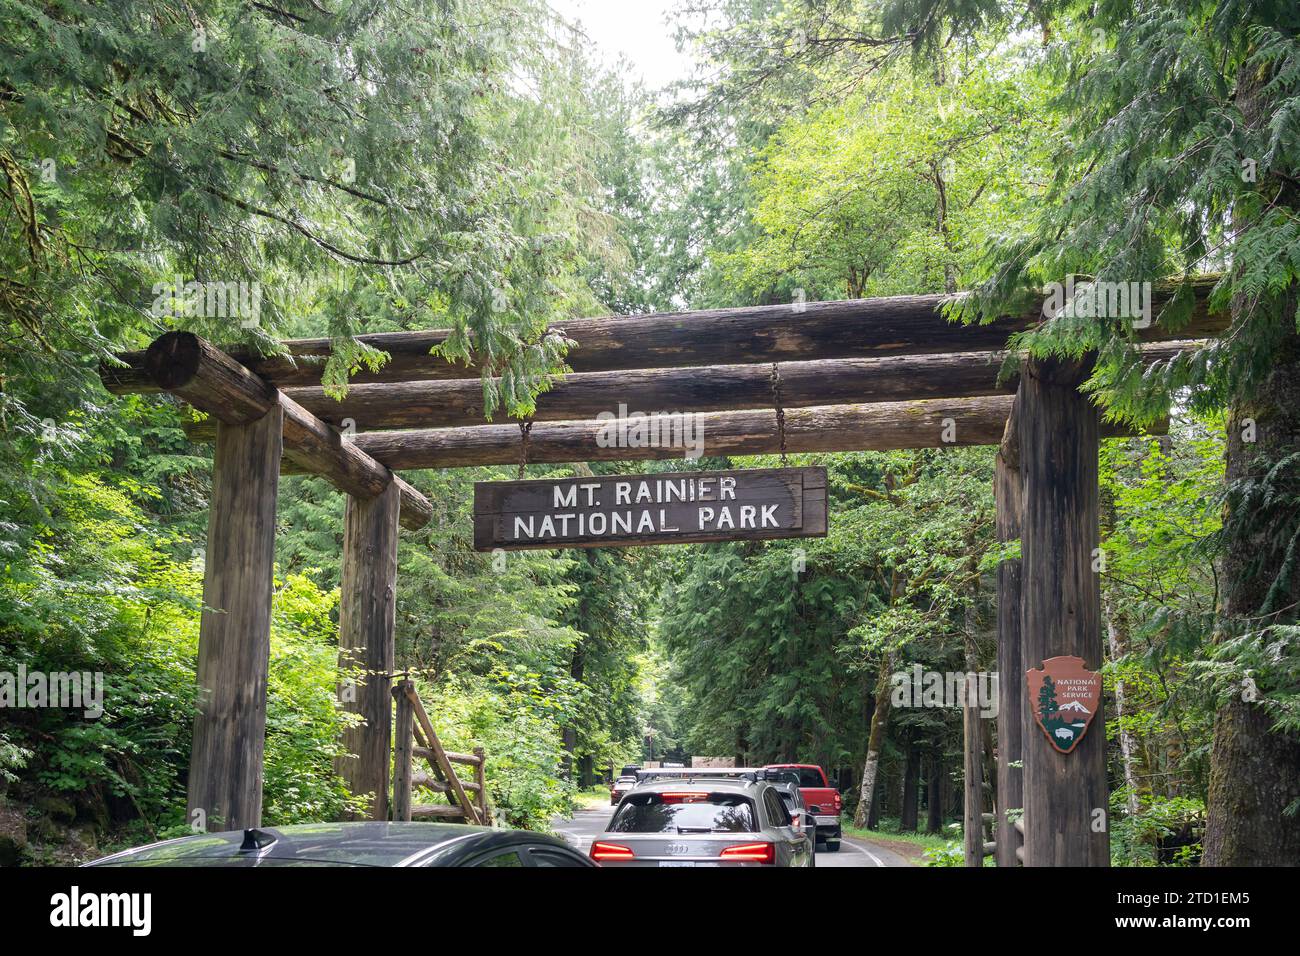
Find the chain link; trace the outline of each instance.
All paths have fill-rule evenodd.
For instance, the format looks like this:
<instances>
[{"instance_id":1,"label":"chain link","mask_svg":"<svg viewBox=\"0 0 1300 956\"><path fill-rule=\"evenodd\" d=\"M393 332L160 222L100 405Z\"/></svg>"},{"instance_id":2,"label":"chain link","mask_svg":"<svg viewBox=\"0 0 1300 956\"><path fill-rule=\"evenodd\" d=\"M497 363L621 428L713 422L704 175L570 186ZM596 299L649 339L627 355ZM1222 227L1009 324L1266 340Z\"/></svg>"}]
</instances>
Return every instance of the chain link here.
<instances>
[{"instance_id":1,"label":"chain link","mask_svg":"<svg viewBox=\"0 0 1300 956\"><path fill-rule=\"evenodd\" d=\"M787 463L786 444L785 415L783 406L782 383L778 363L772 363L772 369L770 377L777 423L781 466L786 467Z\"/></svg>"},{"instance_id":2,"label":"chain link","mask_svg":"<svg viewBox=\"0 0 1300 956\"><path fill-rule=\"evenodd\" d=\"M521 441L520 458L518 468L518 478L522 480L525 476L525 469L528 462L529 445L531 429L533 424L531 420L519 421L519 425L521 436Z\"/></svg>"}]
</instances>

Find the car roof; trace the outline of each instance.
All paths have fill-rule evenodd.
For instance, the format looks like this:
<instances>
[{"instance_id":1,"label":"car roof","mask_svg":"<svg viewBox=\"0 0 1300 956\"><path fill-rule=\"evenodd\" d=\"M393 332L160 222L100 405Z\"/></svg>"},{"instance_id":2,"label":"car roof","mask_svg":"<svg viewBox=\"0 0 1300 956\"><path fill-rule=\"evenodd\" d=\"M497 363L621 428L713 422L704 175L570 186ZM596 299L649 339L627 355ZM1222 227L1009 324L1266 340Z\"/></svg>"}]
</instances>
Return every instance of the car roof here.
<instances>
[{"instance_id":1,"label":"car roof","mask_svg":"<svg viewBox=\"0 0 1300 956\"><path fill-rule=\"evenodd\" d=\"M375 866L406 866L447 865L465 860L480 851L528 844L568 847L562 840L534 832L444 823L359 821L355 822L302 824L282 827L265 827L255 831L259 844L267 837L273 838L258 849L240 850L250 831L230 831L189 836L132 849L99 860L87 865L198 865L242 861L273 861Z\"/></svg>"},{"instance_id":2,"label":"car roof","mask_svg":"<svg viewBox=\"0 0 1300 956\"><path fill-rule=\"evenodd\" d=\"M652 780L642 783L635 788L634 793L657 792L668 790L680 790L686 787L714 792L745 792L753 790L766 782L742 778L712 777L702 775L698 777Z\"/></svg>"}]
</instances>

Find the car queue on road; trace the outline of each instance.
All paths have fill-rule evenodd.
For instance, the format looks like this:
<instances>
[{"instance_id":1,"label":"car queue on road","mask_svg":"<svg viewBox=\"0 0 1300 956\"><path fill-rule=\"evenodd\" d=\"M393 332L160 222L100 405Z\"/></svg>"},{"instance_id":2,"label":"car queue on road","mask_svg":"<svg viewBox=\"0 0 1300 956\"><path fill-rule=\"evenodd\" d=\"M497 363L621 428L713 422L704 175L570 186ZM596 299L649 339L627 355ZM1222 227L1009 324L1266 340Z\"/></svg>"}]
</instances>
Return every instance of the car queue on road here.
<instances>
[{"instance_id":1,"label":"car queue on road","mask_svg":"<svg viewBox=\"0 0 1300 956\"><path fill-rule=\"evenodd\" d=\"M112 867L161 866L239 867L318 866L582 868L587 867L723 867L742 866L815 867L817 848L839 849L839 792L828 791L822 769L808 765L775 765L759 768L644 768L629 764L611 785L612 815L585 855L552 836L519 830L442 823L365 821L311 824L198 834L151 844L108 856L87 865ZM808 805L809 791L820 803Z\"/></svg>"}]
</instances>

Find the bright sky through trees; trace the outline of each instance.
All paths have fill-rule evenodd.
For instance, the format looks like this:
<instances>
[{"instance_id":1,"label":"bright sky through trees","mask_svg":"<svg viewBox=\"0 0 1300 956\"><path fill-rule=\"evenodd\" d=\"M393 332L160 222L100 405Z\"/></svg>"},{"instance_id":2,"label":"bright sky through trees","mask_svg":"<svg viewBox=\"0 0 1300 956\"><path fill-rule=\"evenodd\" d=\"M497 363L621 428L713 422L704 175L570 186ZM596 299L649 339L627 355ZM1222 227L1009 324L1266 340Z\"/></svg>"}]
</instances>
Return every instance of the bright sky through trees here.
<instances>
[{"instance_id":1,"label":"bright sky through trees","mask_svg":"<svg viewBox=\"0 0 1300 956\"><path fill-rule=\"evenodd\" d=\"M591 51L596 59L611 63L621 54L629 60L649 88L657 89L689 75L692 58L677 51L667 18L677 0L638 0L634 2L620 2L616 0L552 0L551 8L568 20L579 22L598 49Z\"/></svg>"}]
</instances>

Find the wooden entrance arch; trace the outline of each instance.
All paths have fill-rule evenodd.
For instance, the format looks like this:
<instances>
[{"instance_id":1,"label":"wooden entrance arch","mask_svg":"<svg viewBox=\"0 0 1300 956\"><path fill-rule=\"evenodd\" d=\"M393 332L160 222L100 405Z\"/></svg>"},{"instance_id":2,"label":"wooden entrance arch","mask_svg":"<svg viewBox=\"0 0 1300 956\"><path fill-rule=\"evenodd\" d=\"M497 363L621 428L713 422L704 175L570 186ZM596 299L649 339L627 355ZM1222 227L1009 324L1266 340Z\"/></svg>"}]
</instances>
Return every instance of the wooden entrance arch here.
<instances>
[{"instance_id":1,"label":"wooden entrance arch","mask_svg":"<svg viewBox=\"0 0 1300 956\"><path fill-rule=\"evenodd\" d=\"M681 457L680 449L601 447L596 415L619 407L703 413L708 455L999 445L996 483L999 537L1022 540L1021 559L1003 562L998 573L998 863L1009 865L1105 865L1109 860L1104 733L1088 734L1068 757L1058 753L1033 725L1023 701L1023 671L1053 656L1077 656L1095 670L1102 662L1099 583L1092 564L1098 541L1098 440L1109 433L1078 386L1087 373L1083 362L1026 361L1010 382L998 378L1008 337L1039 322L1036 312L967 328L944 320L940 295L572 320L557 327L576 343L567 357L572 372L540 398L529 440L529 461L536 463ZM190 818L214 829L259 825L276 493L280 473L319 474L347 494L339 650L371 675L348 706L366 719L345 741L355 758L341 768L352 792L373 794L372 816L387 819L397 527L418 528L429 520L432 505L395 470L515 463L519 453L519 427L484 421L478 370L429 356L445 331L370 334L361 338L392 356L383 369L359 374L342 403L326 397L317 371L330 352L329 340L289 340L282 356L263 358L235 348L223 350L189 333L172 332L100 369L111 393L167 391L212 416L214 425L194 427L192 437L216 441L197 673L200 693L189 782ZM1202 283L1190 321L1174 337L1153 325L1139 333L1149 360L1165 358L1223 330L1227 318L1209 313ZM774 399L779 388L784 424L779 431ZM1015 827L1007 811L1024 808L1023 822ZM347 418L358 430L346 439L339 430Z\"/></svg>"}]
</instances>

